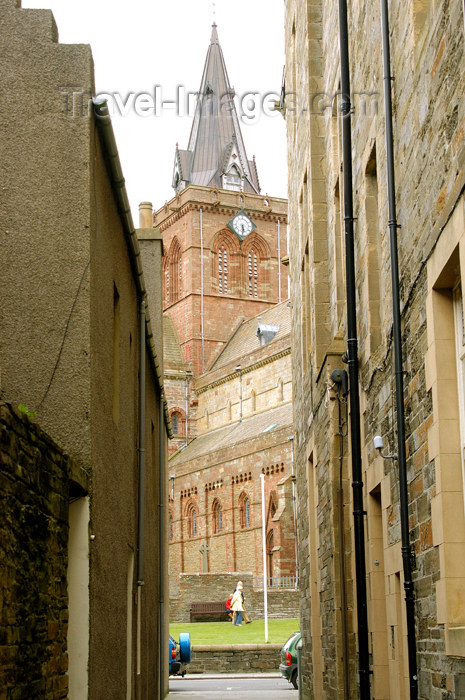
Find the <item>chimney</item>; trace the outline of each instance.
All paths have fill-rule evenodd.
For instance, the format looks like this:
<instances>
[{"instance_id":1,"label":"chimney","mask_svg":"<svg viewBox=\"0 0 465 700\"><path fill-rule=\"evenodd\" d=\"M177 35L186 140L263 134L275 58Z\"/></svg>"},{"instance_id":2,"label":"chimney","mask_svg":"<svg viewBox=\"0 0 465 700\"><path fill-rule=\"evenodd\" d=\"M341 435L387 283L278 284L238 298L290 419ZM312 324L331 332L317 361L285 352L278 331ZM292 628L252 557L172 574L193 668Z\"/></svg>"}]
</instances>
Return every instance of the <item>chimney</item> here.
<instances>
[{"instance_id":1,"label":"chimney","mask_svg":"<svg viewBox=\"0 0 465 700\"><path fill-rule=\"evenodd\" d=\"M151 202L141 202L139 205L139 228L153 228L153 208Z\"/></svg>"}]
</instances>

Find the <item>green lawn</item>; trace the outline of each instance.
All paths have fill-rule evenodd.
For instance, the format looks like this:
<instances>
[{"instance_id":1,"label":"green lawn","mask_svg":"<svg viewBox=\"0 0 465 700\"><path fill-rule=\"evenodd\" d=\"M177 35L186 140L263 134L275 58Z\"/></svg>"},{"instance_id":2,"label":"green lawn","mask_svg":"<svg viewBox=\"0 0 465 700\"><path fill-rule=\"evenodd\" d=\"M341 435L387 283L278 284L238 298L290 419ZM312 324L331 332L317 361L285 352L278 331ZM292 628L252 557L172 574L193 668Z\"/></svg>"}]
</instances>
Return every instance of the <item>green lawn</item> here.
<instances>
[{"instance_id":1,"label":"green lawn","mask_svg":"<svg viewBox=\"0 0 465 700\"><path fill-rule=\"evenodd\" d=\"M264 620L255 620L250 624L244 624L240 627L235 627L229 622L170 623L170 633L178 641L179 633L187 632L191 635L191 645L205 645L252 644L265 642L264 627ZM268 619L268 643L283 644L290 637L292 633L300 629L299 619Z\"/></svg>"}]
</instances>

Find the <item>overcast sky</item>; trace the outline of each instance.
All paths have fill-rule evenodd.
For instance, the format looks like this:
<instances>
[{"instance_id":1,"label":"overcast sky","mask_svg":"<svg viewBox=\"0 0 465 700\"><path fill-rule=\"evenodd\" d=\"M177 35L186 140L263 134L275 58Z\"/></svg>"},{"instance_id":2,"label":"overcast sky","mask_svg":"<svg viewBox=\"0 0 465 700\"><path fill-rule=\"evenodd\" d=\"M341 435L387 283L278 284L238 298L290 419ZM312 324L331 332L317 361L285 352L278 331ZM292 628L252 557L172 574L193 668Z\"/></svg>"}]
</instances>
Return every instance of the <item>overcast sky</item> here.
<instances>
[{"instance_id":1,"label":"overcast sky","mask_svg":"<svg viewBox=\"0 0 465 700\"><path fill-rule=\"evenodd\" d=\"M22 7L46 7L53 11L61 43L87 43L91 44L95 67L96 92L113 95L113 124L134 219L137 227L139 201L151 201L156 209L173 196L171 185L176 141L180 148L187 148L192 118L177 114L186 110L185 96L198 90L211 33L212 21L216 21L230 81L249 116L242 119L242 130L249 159L255 154L263 194L287 197L285 122L279 113L269 114L269 98L262 109L263 97L280 92L284 60L284 0L173 0L169 3L152 0L135 0L118 3L113 0L23 0ZM135 99L141 92L148 95L147 101L139 102L137 115ZM154 116L150 101L155 104L155 86L158 86L156 100L159 116ZM258 93L258 98L241 100L250 93ZM161 104L166 101L178 102L179 106ZM125 103L127 116L120 115Z\"/></svg>"}]
</instances>

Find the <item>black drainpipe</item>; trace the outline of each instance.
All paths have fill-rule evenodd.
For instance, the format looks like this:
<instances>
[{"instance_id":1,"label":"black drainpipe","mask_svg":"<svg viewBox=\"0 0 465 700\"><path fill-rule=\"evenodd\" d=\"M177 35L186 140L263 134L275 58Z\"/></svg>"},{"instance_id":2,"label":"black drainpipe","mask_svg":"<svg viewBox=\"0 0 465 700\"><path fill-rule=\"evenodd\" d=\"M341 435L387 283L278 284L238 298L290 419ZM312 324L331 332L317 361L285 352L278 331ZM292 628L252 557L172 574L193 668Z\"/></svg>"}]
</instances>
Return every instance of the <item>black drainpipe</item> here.
<instances>
[{"instance_id":1,"label":"black drainpipe","mask_svg":"<svg viewBox=\"0 0 465 700\"><path fill-rule=\"evenodd\" d=\"M351 118L347 9L347 0L339 0L339 24L341 83L341 104L343 147L344 224L345 230L347 315L347 345L349 384L351 450L353 489L355 562L358 636L358 655L360 690L360 700L370 700L370 681L367 604L363 495L361 456L359 383L357 333L354 248L352 171Z\"/></svg>"},{"instance_id":2,"label":"black drainpipe","mask_svg":"<svg viewBox=\"0 0 465 700\"><path fill-rule=\"evenodd\" d=\"M381 0L383 60L386 145L387 175L392 287L394 351L395 357L396 406L398 449L399 489L401 532L401 546L403 565L406 611L410 698L416 700L418 695L415 625L415 610L414 587L412 577L412 555L409 536L408 507L408 490L406 462L403 370L401 336L401 325L397 236L397 222L395 192L391 86L391 70L387 0Z\"/></svg>"},{"instance_id":3,"label":"black drainpipe","mask_svg":"<svg viewBox=\"0 0 465 700\"><path fill-rule=\"evenodd\" d=\"M339 539L340 563L339 571L340 575L341 599L341 617L343 661L343 674L344 700L350 700L349 632L348 617L347 611L348 607L347 600L347 585L345 561L344 505L343 480L344 440L347 435L342 416L342 402L346 408L346 416L345 423L347 428L348 419L347 410L348 378L346 370L336 369L331 372L331 378L338 403L338 426L339 448L339 481L337 493L337 504Z\"/></svg>"}]
</instances>

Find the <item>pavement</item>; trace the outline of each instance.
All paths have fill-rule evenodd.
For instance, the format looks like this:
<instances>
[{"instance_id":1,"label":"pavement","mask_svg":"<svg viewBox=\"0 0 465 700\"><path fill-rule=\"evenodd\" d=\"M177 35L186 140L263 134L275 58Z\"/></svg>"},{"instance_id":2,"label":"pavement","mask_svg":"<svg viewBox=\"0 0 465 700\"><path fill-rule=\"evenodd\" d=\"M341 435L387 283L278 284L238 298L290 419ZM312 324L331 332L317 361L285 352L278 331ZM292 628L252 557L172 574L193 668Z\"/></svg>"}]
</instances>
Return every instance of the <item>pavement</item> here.
<instances>
[{"instance_id":1,"label":"pavement","mask_svg":"<svg viewBox=\"0 0 465 700\"><path fill-rule=\"evenodd\" d=\"M198 680L221 679L249 679L272 678L282 678L281 673L271 672L269 673L244 673L228 674L224 673L218 674L205 674L207 673L190 674L186 673L184 677L187 680ZM172 676L169 678L174 680L177 676Z\"/></svg>"}]
</instances>

